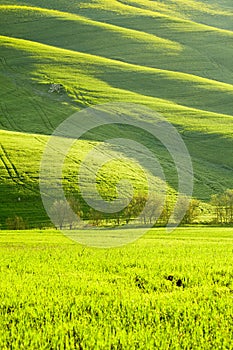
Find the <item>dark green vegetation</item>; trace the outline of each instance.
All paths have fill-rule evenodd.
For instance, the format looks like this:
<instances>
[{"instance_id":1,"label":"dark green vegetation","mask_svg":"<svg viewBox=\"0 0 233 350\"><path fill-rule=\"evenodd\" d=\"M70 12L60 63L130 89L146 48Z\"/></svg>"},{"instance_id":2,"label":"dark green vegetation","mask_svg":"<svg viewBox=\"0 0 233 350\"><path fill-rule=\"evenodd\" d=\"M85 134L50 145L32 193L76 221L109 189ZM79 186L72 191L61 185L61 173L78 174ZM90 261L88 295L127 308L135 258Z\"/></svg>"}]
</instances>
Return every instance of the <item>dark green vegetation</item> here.
<instances>
[{"instance_id":1,"label":"dark green vegetation","mask_svg":"<svg viewBox=\"0 0 233 350\"><path fill-rule=\"evenodd\" d=\"M223 223L227 224L228 223L233 223L233 190L228 189L221 194L215 195L212 196L212 205L214 206L215 210L215 222L223 224Z\"/></svg>"},{"instance_id":2,"label":"dark green vegetation","mask_svg":"<svg viewBox=\"0 0 233 350\"><path fill-rule=\"evenodd\" d=\"M54 231L23 231L17 232L3 231L0 235L0 282L1 303L0 308L0 349L143 349L210 349L231 349L233 340L233 320L232 316L233 300L232 249L233 239L231 229L199 228L180 228L171 235L161 230L154 229L143 238L135 243L122 248L96 250L78 245Z\"/></svg>"},{"instance_id":3,"label":"dark green vegetation","mask_svg":"<svg viewBox=\"0 0 233 350\"><path fill-rule=\"evenodd\" d=\"M22 216L32 227L48 222L40 200L38 185L38 171L43 148L54 128L63 120L75 111L88 106L111 101L132 102L145 105L161 113L178 128L192 156L195 174L195 185L194 196L203 201L208 201L211 195L232 187L233 163L232 153L233 141L232 131L233 111L233 73L232 68L233 46L233 13L231 0L219 1L168 1L129 0L121 1L112 0L84 1L51 1L31 0L26 2L25 1L0 1L0 94L0 160L1 222L4 227L6 218L16 214ZM169 185L176 190L174 172L169 163L169 157L158 148L161 164L170 178ZM60 83L63 87L60 93L48 93L51 83ZM83 151L88 150L91 144L87 138L80 146ZM104 192L111 175L110 170L101 185ZM64 180L69 188L73 181L72 174L68 174ZM142 180L138 173L135 177L136 184ZM75 160L80 161L78 153Z\"/></svg>"}]
</instances>

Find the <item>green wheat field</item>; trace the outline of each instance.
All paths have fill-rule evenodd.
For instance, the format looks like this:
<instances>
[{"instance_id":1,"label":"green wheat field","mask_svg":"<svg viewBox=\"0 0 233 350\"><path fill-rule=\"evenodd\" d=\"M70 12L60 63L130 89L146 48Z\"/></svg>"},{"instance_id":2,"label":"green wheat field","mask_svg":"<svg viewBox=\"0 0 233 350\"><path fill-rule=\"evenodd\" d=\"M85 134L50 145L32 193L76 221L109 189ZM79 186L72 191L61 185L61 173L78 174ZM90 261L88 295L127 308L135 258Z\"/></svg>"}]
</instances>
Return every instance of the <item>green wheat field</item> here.
<instances>
[{"instance_id":1,"label":"green wheat field","mask_svg":"<svg viewBox=\"0 0 233 350\"><path fill-rule=\"evenodd\" d=\"M0 345L1 349L211 349L231 349L233 341L233 320L232 316L233 296L232 248L233 244L232 229L201 228L181 228L169 235L161 229L154 229L136 242L121 248L105 249L96 249L78 245L56 231L25 231L17 232L1 231L1 256L0 260L1 282L1 318Z\"/></svg>"}]
</instances>

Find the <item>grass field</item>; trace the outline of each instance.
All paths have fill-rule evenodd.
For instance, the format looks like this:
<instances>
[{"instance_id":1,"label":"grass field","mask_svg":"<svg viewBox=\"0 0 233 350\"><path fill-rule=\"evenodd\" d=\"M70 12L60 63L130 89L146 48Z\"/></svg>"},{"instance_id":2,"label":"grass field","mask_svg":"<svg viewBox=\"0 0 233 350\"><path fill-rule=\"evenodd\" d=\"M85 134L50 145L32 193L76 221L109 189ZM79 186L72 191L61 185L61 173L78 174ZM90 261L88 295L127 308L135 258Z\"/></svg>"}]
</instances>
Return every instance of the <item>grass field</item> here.
<instances>
[{"instance_id":1,"label":"grass field","mask_svg":"<svg viewBox=\"0 0 233 350\"><path fill-rule=\"evenodd\" d=\"M51 228L51 224L42 203L39 185L39 174L43 152L55 128L69 116L87 107L114 102L110 111L123 119L125 112L132 121L144 120L149 130L156 124L156 111L176 127L191 156L194 172L194 197L201 201L200 222L211 221L213 214L208 204L212 194L222 193L228 188L233 188L233 71L232 67L233 47L233 13L232 0L71 0L29 1L0 0L0 253L0 350L49 349L127 349L183 349L224 350L233 348L233 271L233 239L232 228L217 228L202 226L179 228L170 233L161 228L153 228L139 239L127 245L129 238L137 238L144 232L145 227L81 230L74 236L72 230L65 235ZM94 184L103 198L111 200L116 197L118 183L123 179L128 179L137 194L147 190L147 178L153 183L157 194L162 187L163 181L154 174L154 154L164 172L169 200L173 204L178 188L177 165L166 147L143 130L127 127L121 124L86 132L67 154L61 176L63 188L67 196L81 194L77 179L84 159L96 147L101 147L98 156L92 155L84 166L87 170L84 185L87 196L92 199ZM103 141L112 138L129 138L151 151L146 169L142 169L137 159L145 160L143 152L135 155L135 149L127 149L127 157L122 158L121 149ZM6 226L16 215L20 216L31 230L9 231ZM48 174L47 180L49 191L45 194L52 197L54 181ZM60 158L52 157L45 161L51 166L56 166ZM61 84L61 92L50 92L51 84ZM112 158L95 173L98 161ZM66 144L67 137L60 137L61 143ZM78 240L78 244L67 236ZM134 104L131 110L128 103Z\"/></svg>"},{"instance_id":2,"label":"grass field","mask_svg":"<svg viewBox=\"0 0 233 350\"><path fill-rule=\"evenodd\" d=\"M162 349L231 349L233 340L232 295L233 288L232 263L232 248L233 240L232 229L222 228L191 227L178 229L170 235L161 229L154 229L136 242L124 247L111 249L96 249L78 245L61 234L57 231L1 231L0 236L0 287L1 301L0 349Z\"/></svg>"}]
</instances>

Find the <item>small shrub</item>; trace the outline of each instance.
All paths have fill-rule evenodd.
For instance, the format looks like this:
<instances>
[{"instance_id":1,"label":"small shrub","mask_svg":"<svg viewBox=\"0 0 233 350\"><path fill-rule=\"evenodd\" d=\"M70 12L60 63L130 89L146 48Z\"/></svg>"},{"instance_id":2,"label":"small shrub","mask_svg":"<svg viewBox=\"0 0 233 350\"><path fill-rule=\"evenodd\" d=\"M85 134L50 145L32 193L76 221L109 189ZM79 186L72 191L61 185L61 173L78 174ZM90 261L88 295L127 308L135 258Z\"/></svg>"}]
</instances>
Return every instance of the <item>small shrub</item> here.
<instances>
[{"instance_id":1,"label":"small shrub","mask_svg":"<svg viewBox=\"0 0 233 350\"><path fill-rule=\"evenodd\" d=\"M12 218L7 218L6 221L6 225L8 229L13 230L21 230L26 229L26 224L23 218L19 216L16 216Z\"/></svg>"}]
</instances>

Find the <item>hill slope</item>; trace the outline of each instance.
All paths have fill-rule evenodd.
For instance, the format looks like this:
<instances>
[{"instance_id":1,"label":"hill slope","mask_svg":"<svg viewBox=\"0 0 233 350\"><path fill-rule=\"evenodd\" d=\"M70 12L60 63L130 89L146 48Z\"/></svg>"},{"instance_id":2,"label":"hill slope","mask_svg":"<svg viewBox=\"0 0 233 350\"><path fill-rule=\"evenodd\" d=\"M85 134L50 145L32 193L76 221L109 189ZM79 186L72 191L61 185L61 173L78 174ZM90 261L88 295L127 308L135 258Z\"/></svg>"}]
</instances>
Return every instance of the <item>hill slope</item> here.
<instances>
[{"instance_id":1,"label":"hill slope","mask_svg":"<svg viewBox=\"0 0 233 350\"><path fill-rule=\"evenodd\" d=\"M1 204L2 224L9 215L18 214L24 216L31 224L46 220L38 190L38 172L42 151L48 136L62 121L74 112L88 106L112 101L137 103L145 105L161 113L178 128L190 152L194 164L195 178L195 186L194 195L203 200L208 200L211 194L233 186L232 180L233 170L232 148L233 144L233 72L232 68L233 46L233 9L230 1L161 1L135 0L109 1L105 0L93 1L51 1L46 4L39 0L31 0L26 3L22 1L0 1L0 88L1 180L1 191L3 199ZM63 84L63 91L59 94L48 92L51 83ZM161 162L169 174L169 158L161 152ZM169 185L175 188L175 181L171 172ZM24 202L18 203L17 198L23 194Z\"/></svg>"}]
</instances>

